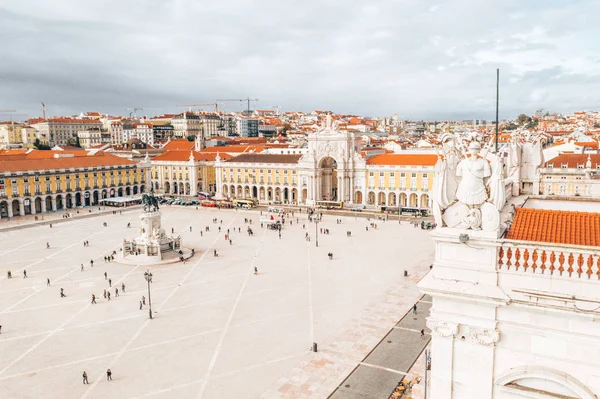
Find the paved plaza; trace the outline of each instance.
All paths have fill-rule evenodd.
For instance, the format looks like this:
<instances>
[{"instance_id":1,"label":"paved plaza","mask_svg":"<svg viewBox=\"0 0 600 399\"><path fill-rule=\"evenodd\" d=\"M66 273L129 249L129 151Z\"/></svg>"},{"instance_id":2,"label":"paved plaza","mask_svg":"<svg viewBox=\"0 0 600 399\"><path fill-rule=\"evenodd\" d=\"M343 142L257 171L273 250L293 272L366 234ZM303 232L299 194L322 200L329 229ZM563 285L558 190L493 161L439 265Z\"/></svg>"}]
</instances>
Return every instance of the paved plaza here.
<instances>
[{"instance_id":1,"label":"paved plaza","mask_svg":"<svg viewBox=\"0 0 600 399\"><path fill-rule=\"evenodd\" d=\"M368 222L365 218L343 217L338 225L336 216L326 215L318 227L330 230L330 234L319 234L319 247L315 249L315 225L307 223L306 214L296 214L291 225L287 222L280 239L275 231L260 228L260 212L183 207L162 207L164 229L182 235L184 246L195 249L196 255L187 263L153 266L152 301L155 319L148 319L148 302L141 311L138 305L143 294L148 301L147 284L143 277L146 267L104 262L103 257L118 249L123 238L132 238L137 232L139 210L79 219L0 233L0 397L5 398L215 398L300 397L304 394L287 395L279 388L300 381L303 390L325 398L349 375L347 365L356 366L421 296L414 283L429 270L434 249L426 231L395 221L374 221L379 228L366 230ZM354 340L356 353L342 366L318 373L325 393L311 388L312 375L303 366L324 360L335 367L334 348L343 348ZM381 310L386 320L380 325L369 320ZM104 272L112 281L110 302L102 296L109 288ZM246 234L245 218L252 219L253 237ZM89 385L82 384L82 371L88 373ZM223 238L228 228L231 232L232 245ZM313 342L318 342L319 353L309 351ZM106 369L111 368L113 381L106 381ZM127 288L115 298L115 287ZM92 293L97 297L97 304L90 304ZM6 271L12 270L13 279L6 279ZM381 299L393 294L393 302ZM328 259L327 252L333 252L333 260ZM206 225L211 230L200 235ZM62 287L67 297L59 297ZM304 240L307 231L312 241Z\"/></svg>"}]
</instances>

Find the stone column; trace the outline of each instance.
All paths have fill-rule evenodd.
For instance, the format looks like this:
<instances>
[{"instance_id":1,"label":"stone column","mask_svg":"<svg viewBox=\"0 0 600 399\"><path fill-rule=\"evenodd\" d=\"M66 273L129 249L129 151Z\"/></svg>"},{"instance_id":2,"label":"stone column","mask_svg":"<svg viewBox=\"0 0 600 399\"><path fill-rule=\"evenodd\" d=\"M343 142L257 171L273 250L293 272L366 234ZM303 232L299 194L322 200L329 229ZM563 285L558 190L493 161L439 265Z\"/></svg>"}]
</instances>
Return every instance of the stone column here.
<instances>
[{"instance_id":1,"label":"stone column","mask_svg":"<svg viewBox=\"0 0 600 399\"><path fill-rule=\"evenodd\" d=\"M35 200L33 199L28 200L30 201L30 206L31 214L33 215L37 213L35 205Z\"/></svg>"},{"instance_id":2,"label":"stone column","mask_svg":"<svg viewBox=\"0 0 600 399\"><path fill-rule=\"evenodd\" d=\"M24 204L24 200L21 198L18 199L19 205L19 213L22 217L23 216L25 215Z\"/></svg>"},{"instance_id":3,"label":"stone column","mask_svg":"<svg viewBox=\"0 0 600 399\"><path fill-rule=\"evenodd\" d=\"M190 191L190 195L193 196L197 196L198 192L197 191L197 181L198 183L197 174L197 165L193 165L191 169L190 178L189 176Z\"/></svg>"},{"instance_id":4,"label":"stone column","mask_svg":"<svg viewBox=\"0 0 600 399\"><path fill-rule=\"evenodd\" d=\"M42 201L41 199L41 212L44 213L47 211L46 208L46 204L45 197Z\"/></svg>"},{"instance_id":5,"label":"stone column","mask_svg":"<svg viewBox=\"0 0 600 399\"><path fill-rule=\"evenodd\" d=\"M7 209L8 217L10 218L14 216L13 214L12 203L12 202L8 204Z\"/></svg>"},{"instance_id":6,"label":"stone column","mask_svg":"<svg viewBox=\"0 0 600 399\"><path fill-rule=\"evenodd\" d=\"M434 321L430 317L426 324L431 330L431 334L436 337L432 340L431 347L432 361L431 380L430 384L431 390L431 398L452 398L453 368L453 354L454 340L458 330L458 325L454 323Z\"/></svg>"},{"instance_id":7,"label":"stone column","mask_svg":"<svg viewBox=\"0 0 600 399\"><path fill-rule=\"evenodd\" d=\"M52 207L52 211L57 211L57 202L56 195L52 196L51 198L52 204L51 202Z\"/></svg>"}]
</instances>

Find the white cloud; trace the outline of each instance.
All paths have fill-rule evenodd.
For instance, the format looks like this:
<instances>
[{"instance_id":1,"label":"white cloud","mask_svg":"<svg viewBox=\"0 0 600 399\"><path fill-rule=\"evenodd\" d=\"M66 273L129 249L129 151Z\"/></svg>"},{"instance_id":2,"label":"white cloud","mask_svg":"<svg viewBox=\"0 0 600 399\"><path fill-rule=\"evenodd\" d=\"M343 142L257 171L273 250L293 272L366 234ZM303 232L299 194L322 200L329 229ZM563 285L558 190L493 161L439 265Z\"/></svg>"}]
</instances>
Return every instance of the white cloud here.
<instances>
[{"instance_id":1,"label":"white cloud","mask_svg":"<svg viewBox=\"0 0 600 399\"><path fill-rule=\"evenodd\" d=\"M589 17L600 13L600 4L594 0L573 2L502 0L450 0L445 2L376 0L357 8L342 0L323 2L308 0L301 2L262 1L192 2L181 0L52 0L21 0L17 2L0 1L0 29L5 57L0 65L0 108L15 108L33 115L39 114L39 101L44 100L51 113L74 113L88 109L124 115L126 106L155 106L158 112L176 111L175 103L209 102L217 98L254 96L287 109L309 110L319 108L370 115L389 115L397 112L402 117L420 118L489 117L494 113L495 68L501 68L502 112L505 117L542 107L553 110L597 107L597 99L591 94L600 90L599 72L600 52L595 39L600 33L599 25L590 23Z\"/></svg>"}]
</instances>

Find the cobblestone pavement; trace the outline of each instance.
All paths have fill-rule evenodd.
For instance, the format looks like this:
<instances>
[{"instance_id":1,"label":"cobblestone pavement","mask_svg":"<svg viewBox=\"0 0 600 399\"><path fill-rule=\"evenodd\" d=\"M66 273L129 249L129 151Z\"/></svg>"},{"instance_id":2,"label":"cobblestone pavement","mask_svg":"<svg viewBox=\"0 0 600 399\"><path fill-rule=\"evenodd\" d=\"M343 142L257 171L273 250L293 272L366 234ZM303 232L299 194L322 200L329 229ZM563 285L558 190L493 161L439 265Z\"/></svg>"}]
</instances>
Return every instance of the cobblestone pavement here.
<instances>
[{"instance_id":1,"label":"cobblestone pavement","mask_svg":"<svg viewBox=\"0 0 600 399\"><path fill-rule=\"evenodd\" d=\"M254 398L276 393L289 382L289 397L303 390L321 399L331 393L420 296L415 285L430 265L434 247L426 232L405 223L375 221L379 227L366 229L369 222L361 218L326 216L318 228L324 229L315 248L315 229L303 213L285 226L279 239L277 232L260 228L260 212L245 211L163 207L163 228L183 237L184 246L197 250L190 262L149 267L153 274L152 305L156 317L148 319L148 306L138 307L142 295L149 299L143 274L147 267L104 262L103 257L118 249L123 238L137 234L139 211L74 218L66 222L0 232L0 326L0 398L48 399L95 398L199 398L203 399ZM244 219L253 218L254 237L247 234ZM126 292L116 297L114 288L126 284ZM90 385L82 385L81 374L86 369ZM113 371L113 381L107 383L105 373L108 367ZM231 229L232 245L223 238L227 229ZM110 302L103 297L104 288L113 292ZM318 353L309 351L312 342L318 343ZM60 287L65 289L66 298L59 297ZM104 271L112 280L112 288L104 277ZM11 270L14 278L6 279L6 271ZM92 293L97 297L97 304L90 303ZM327 252L333 252L333 260L328 259ZM305 241L307 231L313 240ZM252 273L257 265L260 274Z\"/></svg>"}]
</instances>

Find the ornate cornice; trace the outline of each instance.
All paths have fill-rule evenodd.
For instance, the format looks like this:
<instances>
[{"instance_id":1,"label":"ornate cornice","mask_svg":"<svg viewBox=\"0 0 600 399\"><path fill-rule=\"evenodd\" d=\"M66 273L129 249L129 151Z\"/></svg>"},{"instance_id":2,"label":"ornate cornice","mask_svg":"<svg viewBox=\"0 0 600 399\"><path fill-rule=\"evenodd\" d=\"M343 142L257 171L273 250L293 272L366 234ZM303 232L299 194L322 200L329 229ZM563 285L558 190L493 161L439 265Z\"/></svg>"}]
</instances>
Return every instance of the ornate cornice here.
<instances>
[{"instance_id":1,"label":"ornate cornice","mask_svg":"<svg viewBox=\"0 0 600 399\"><path fill-rule=\"evenodd\" d=\"M427 319L426 326L431 329L432 333L438 336L447 338L449 337L454 338L458 331L458 324L444 321L428 320Z\"/></svg>"}]
</instances>

